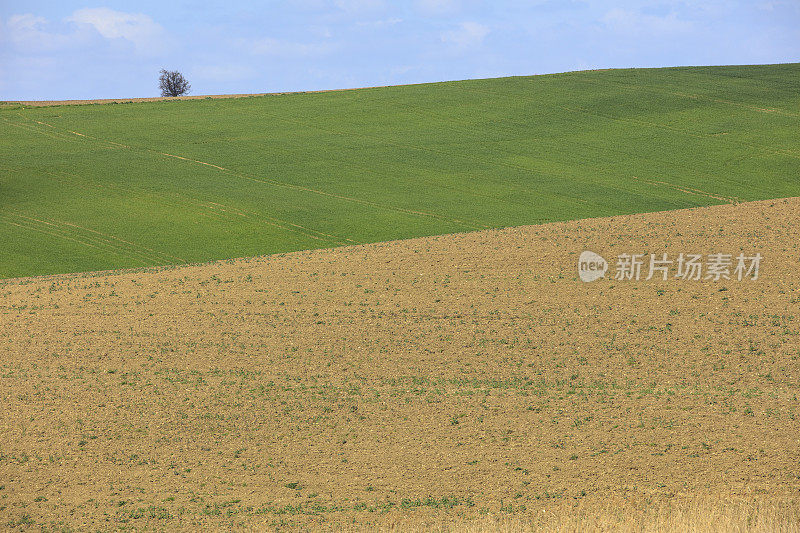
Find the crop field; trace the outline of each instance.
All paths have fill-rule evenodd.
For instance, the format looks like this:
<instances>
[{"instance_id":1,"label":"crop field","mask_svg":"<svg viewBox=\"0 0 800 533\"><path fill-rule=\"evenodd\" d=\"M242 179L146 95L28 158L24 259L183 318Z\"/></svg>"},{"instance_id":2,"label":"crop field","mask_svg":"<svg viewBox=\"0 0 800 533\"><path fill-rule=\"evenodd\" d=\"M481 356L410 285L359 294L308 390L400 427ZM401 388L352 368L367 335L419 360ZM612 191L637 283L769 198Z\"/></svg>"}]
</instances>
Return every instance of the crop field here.
<instances>
[{"instance_id":1,"label":"crop field","mask_svg":"<svg viewBox=\"0 0 800 533\"><path fill-rule=\"evenodd\" d=\"M605 529L700 531L797 531L800 520L800 277L800 198L790 198L437 236L181 266L0 281L0 528L52 530L342 529L366 527L400 530L590 530L591 525ZM585 284L577 278L578 255L587 248L609 259L625 253L760 253L763 257L758 280L601 280ZM744 196L782 187L776 176L747 185L732 173L724 177L727 186L692 181L693 188ZM704 200L654 185L637 190L650 206ZM184 154L234 166L235 150L199 144L191 154L187 135ZM330 189L349 197L361 186L379 204L411 198L364 183L347 192L331 181ZM140 171L162 162L141 151L98 148L97 157L137 157ZM636 185L606 199L605 209L633 209ZM567 216L574 207L555 192L547 216ZM87 134L133 142L88 121L77 126ZM456 194L452 205L439 204L439 212L456 218L470 196ZM490 224L513 219L514 204L494 219L476 209L473 215ZM595 209L602 195L582 187L574 194L594 199L584 209ZM752 113L763 124L787 118L782 114ZM227 103L228 108L266 105L266 99ZM357 225L364 213L354 215L351 235L368 238ZM495 91L531 80L496 81ZM768 135L764 128L738 132L738 137ZM174 151L180 141L162 137L163 150ZM189 164L201 190L202 168ZM781 164L794 160L777 154L765 158ZM275 187L271 193L289 194L300 190ZM402 231L445 229L441 224ZM426 220L398 217L398 224ZM124 105L103 113L126 113ZM696 142L716 143L702 134Z\"/></svg>"},{"instance_id":2,"label":"crop field","mask_svg":"<svg viewBox=\"0 0 800 533\"><path fill-rule=\"evenodd\" d=\"M10 103L0 105L0 278L198 262L583 218L637 213L800 195L800 148L797 135L800 112L800 64L597 71L316 93L95 105L33 106Z\"/></svg>"}]
</instances>

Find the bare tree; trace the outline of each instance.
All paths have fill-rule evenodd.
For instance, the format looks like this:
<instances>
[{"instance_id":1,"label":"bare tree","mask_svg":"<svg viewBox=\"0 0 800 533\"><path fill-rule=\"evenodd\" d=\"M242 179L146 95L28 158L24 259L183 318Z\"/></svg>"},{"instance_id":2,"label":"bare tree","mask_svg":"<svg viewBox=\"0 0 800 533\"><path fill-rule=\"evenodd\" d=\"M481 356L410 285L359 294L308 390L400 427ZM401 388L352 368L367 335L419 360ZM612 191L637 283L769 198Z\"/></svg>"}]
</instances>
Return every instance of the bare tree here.
<instances>
[{"instance_id":1,"label":"bare tree","mask_svg":"<svg viewBox=\"0 0 800 533\"><path fill-rule=\"evenodd\" d=\"M179 71L168 71L164 69L161 69L159 79L159 87L161 91L161 95L167 97L174 97L188 94L191 88L190 84L188 82Z\"/></svg>"}]
</instances>

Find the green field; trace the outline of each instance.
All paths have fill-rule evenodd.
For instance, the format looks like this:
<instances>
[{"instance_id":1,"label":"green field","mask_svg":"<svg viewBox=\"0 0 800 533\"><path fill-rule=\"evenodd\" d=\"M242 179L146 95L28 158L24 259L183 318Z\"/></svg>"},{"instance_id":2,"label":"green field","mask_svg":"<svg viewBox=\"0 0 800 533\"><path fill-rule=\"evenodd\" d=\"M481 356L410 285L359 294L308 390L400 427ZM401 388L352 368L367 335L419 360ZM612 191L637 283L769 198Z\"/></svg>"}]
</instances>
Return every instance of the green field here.
<instances>
[{"instance_id":1,"label":"green field","mask_svg":"<svg viewBox=\"0 0 800 533\"><path fill-rule=\"evenodd\" d=\"M610 70L319 93L272 95L247 98L25 108L13 104L0 107L0 278L201 261L569 219L689 207L734 201L800 196L800 64L764 66Z\"/></svg>"}]
</instances>

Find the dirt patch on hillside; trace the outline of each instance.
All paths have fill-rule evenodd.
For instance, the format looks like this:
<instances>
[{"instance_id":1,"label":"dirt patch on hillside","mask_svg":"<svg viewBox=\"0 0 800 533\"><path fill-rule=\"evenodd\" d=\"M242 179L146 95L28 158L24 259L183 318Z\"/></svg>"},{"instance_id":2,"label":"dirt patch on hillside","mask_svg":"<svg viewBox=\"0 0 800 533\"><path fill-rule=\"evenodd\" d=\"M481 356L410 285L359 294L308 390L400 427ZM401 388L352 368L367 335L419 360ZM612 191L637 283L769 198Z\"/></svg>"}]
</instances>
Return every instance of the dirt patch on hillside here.
<instances>
[{"instance_id":1,"label":"dirt patch on hillside","mask_svg":"<svg viewBox=\"0 0 800 533\"><path fill-rule=\"evenodd\" d=\"M0 282L0 398L0 523L16 527L135 528L262 527L437 524L499 516L519 524L534 523L547 513L597 509L624 520L624 509L691 506L691 501L731 499L756 508L764 501L795 509L800 488L800 341L800 223L800 198L486 231L149 271L7 280ZM577 258L587 248L612 261L620 254L762 254L759 280L579 281Z\"/></svg>"},{"instance_id":2,"label":"dirt patch on hillside","mask_svg":"<svg viewBox=\"0 0 800 533\"><path fill-rule=\"evenodd\" d=\"M22 101L9 101L3 102L4 104L21 105L28 107L58 106L61 105L79 105L102 104L169 101L216 99L241 98L259 96L263 96L269 93L254 93L252 94L209 95L190 95L175 97L155 97L133 98L103 99L75 100L44 100Z\"/></svg>"},{"instance_id":3,"label":"dirt patch on hillside","mask_svg":"<svg viewBox=\"0 0 800 533\"><path fill-rule=\"evenodd\" d=\"M260 93L231 94L213 95L189 95L174 97L151 97L104 99L64 100L28 100L0 101L0 108L11 105L15 106L20 105L27 107L40 107L68 105L113 104L170 101L243 98L252 97L297 94L306 94L347 91L352 91L366 89L385 88L390 86L373 86L367 87L303 91ZM395 86L400 87L405 85Z\"/></svg>"}]
</instances>

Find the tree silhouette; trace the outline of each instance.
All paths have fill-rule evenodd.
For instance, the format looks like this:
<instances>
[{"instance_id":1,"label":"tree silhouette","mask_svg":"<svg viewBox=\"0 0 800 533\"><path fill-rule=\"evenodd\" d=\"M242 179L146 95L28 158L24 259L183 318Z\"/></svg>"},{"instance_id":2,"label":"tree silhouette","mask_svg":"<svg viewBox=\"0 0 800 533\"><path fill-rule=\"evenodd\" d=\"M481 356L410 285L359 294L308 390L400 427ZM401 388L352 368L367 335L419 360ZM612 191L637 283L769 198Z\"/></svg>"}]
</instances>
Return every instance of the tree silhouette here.
<instances>
[{"instance_id":1,"label":"tree silhouette","mask_svg":"<svg viewBox=\"0 0 800 533\"><path fill-rule=\"evenodd\" d=\"M179 71L168 71L164 69L161 69L159 79L159 87L161 91L161 95L167 97L174 97L188 94L191 88L189 83Z\"/></svg>"}]
</instances>

